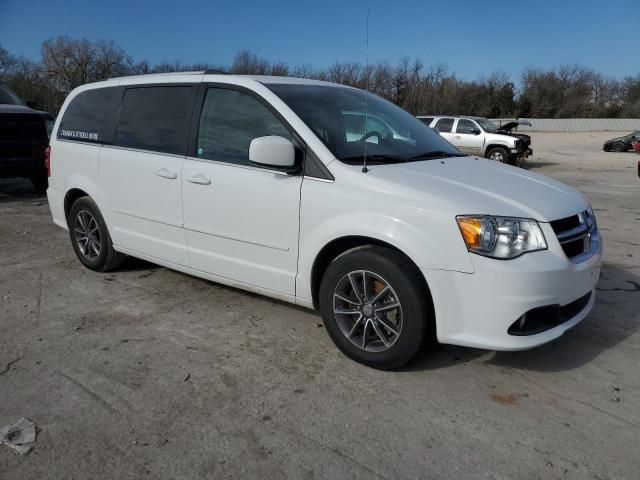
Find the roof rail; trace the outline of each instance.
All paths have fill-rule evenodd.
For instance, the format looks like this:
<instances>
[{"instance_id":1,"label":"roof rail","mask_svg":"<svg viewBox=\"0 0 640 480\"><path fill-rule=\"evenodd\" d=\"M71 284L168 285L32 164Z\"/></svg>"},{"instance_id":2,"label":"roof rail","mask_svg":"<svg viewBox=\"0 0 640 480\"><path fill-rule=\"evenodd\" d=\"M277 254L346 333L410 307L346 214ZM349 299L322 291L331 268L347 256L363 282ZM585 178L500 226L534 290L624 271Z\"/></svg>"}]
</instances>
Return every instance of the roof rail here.
<instances>
[{"instance_id":1,"label":"roof rail","mask_svg":"<svg viewBox=\"0 0 640 480\"><path fill-rule=\"evenodd\" d=\"M224 71L219 69L208 69L206 70L205 70L204 74L226 74L228 73Z\"/></svg>"}]
</instances>

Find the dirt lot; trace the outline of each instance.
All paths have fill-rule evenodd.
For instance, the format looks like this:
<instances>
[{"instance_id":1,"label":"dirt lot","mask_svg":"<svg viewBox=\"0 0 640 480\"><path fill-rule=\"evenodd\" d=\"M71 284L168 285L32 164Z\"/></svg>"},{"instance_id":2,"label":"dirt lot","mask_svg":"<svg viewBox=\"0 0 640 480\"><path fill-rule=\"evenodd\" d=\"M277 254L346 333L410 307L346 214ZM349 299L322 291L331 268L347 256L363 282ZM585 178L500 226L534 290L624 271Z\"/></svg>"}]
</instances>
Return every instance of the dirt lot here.
<instances>
[{"instance_id":1,"label":"dirt lot","mask_svg":"<svg viewBox=\"0 0 640 480\"><path fill-rule=\"evenodd\" d=\"M74 256L66 233L52 224L45 198L33 196L28 182L0 180L0 427L26 416L39 426L35 449L24 457L0 446L0 479L197 478L490 478L637 479L639 474L640 402L640 184L635 165L640 155L600 152L602 141L612 133L564 134L534 133L533 170L575 185L594 205L605 241L605 264L593 315L556 342L528 352L502 353L443 346L399 372L379 372L349 361L334 348L315 313L194 278L139 261L130 261L122 271L102 275L85 270Z\"/></svg>"}]
</instances>

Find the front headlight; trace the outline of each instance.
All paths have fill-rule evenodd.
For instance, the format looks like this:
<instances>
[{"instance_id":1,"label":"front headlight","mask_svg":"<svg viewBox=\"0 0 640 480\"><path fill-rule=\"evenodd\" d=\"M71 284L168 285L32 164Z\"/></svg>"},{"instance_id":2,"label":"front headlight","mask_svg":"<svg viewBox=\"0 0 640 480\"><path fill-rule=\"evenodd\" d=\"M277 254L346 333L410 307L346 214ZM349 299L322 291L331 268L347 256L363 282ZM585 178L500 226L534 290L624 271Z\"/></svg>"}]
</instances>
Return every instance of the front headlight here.
<instances>
[{"instance_id":1,"label":"front headlight","mask_svg":"<svg viewBox=\"0 0 640 480\"><path fill-rule=\"evenodd\" d=\"M466 245L470 252L498 259L511 259L529 252L547 249L546 241L537 221L529 219L505 217L485 216L458 216L456 219Z\"/></svg>"}]
</instances>

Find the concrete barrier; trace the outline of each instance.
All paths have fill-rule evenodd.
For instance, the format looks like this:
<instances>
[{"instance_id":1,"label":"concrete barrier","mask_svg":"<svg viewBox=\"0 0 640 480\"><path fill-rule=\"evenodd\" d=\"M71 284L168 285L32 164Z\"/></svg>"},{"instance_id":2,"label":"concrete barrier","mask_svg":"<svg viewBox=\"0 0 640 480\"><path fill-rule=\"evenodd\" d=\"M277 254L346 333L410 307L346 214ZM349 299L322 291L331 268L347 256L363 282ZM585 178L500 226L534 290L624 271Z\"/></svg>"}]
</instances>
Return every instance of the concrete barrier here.
<instances>
[{"instance_id":1,"label":"concrete barrier","mask_svg":"<svg viewBox=\"0 0 640 480\"><path fill-rule=\"evenodd\" d=\"M587 118L554 119L520 118L520 120L528 120L532 125L531 127L522 125L518 126L518 131L576 132L599 131L628 131L628 132L640 130L640 119L623 119L613 118L609 119ZM491 119L495 124L500 125L515 119L503 118L501 119Z\"/></svg>"}]
</instances>

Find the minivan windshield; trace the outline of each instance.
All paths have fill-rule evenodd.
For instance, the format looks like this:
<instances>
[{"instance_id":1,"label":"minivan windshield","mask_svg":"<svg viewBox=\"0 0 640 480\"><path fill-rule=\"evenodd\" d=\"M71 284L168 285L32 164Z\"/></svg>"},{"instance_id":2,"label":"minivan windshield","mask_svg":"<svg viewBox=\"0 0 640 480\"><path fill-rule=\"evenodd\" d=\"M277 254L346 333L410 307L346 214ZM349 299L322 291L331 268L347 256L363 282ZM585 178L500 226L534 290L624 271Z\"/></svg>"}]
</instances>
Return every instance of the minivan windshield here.
<instances>
[{"instance_id":1,"label":"minivan windshield","mask_svg":"<svg viewBox=\"0 0 640 480\"><path fill-rule=\"evenodd\" d=\"M492 133L496 131L498 127L492 122L486 119L480 118L476 118L475 120L482 128L485 132Z\"/></svg>"},{"instance_id":2,"label":"minivan windshield","mask_svg":"<svg viewBox=\"0 0 640 480\"><path fill-rule=\"evenodd\" d=\"M465 156L461 152L435 132L413 116L395 105L375 95L353 88L336 86L301 84L265 84L292 109L322 141L338 160L351 164L363 164L366 144L367 163L391 163L427 160L437 158Z\"/></svg>"},{"instance_id":3,"label":"minivan windshield","mask_svg":"<svg viewBox=\"0 0 640 480\"><path fill-rule=\"evenodd\" d=\"M25 104L20 97L19 97L12 91L4 85L0 85L0 104L19 105L25 106Z\"/></svg>"}]
</instances>

